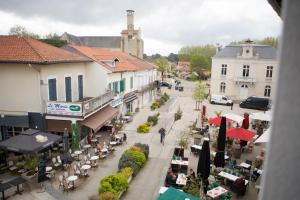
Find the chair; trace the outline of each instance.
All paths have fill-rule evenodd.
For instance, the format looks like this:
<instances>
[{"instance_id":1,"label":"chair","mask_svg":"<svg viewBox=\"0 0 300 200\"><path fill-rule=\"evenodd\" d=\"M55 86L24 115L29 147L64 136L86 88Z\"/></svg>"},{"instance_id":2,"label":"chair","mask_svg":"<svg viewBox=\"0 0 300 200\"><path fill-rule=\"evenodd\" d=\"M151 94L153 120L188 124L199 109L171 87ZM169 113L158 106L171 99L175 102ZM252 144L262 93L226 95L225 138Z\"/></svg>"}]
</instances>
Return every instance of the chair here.
<instances>
[{"instance_id":1,"label":"chair","mask_svg":"<svg viewBox=\"0 0 300 200\"><path fill-rule=\"evenodd\" d=\"M61 187L64 188L63 180L63 176L61 175L57 178L59 178L59 190Z\"/></svg>"},{"instance_id":2,"label":"chair","mask_svg":"<svg viewBox=\"0 0 300 200\"><path fill-rule=\"evenodd\" d=\"M99 155L99 153L97 149L98 148L94 148L94 151L95 155Z\"/></svg>"},{"instance_id":3,"label":"chair","mask_svg":"<svg viewBox=\"0 0 300 200\"><path fill-rule=\"evenodd\" d=\"M14 165L13 161L9 160L11 161L8 161L8 166L10 171L16 171L18 168Z\"/></svg>"},{"instance_id":4,"label":"chair","mask_svg":"<svg viewBox=\"0 0 300 200\"><path fill-rule=\"evenodd\" d=\"M74 170L74 174L80 176L80 172L79 168L75 165L73 167Z\"/></svg>"},{"instance_id":5,"label":"chair","mask_svg":"<svg viewBox=\"0 0 300 200\"><path fill-rule=\"evenodd\" d=\"M64 182L63 180L63 185L64 191L70 191L68 190L73 189L73 185L71 184L69 183L71 182L69 182L65 180Z\"/></svg>"},{"instance_id":6,"label":"chair","mask_svg":"<svg viewBox=\"0 0 300 200\"><path fill-rule=\"evenodd\" d=\"M73 150L69 149L69 152L72 158L76 157L76 154L72 153L72 151Z\"/></svg>"},{"instance_id":7,"label":"chair","mask_svg":"<svg viewBox=\"0 0 300 200\"><path fill-rule=\"evenodd\" d=\"M53 166L56 168L58 168L60 166L60 162L59 164L54 156L52 159Z\"/></svg>"}]
</instances>

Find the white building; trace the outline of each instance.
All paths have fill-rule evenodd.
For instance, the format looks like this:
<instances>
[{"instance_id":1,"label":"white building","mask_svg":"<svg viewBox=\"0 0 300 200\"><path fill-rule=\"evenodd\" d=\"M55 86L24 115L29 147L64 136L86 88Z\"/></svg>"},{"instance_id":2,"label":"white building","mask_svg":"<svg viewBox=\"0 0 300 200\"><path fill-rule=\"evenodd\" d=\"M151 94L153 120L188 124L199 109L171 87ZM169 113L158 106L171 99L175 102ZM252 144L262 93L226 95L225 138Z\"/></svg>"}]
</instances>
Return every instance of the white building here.
<instances>
[{"instance_id":1,"label":"white building","mask_svg":"<svg viewBox=\"0 0 300 200\"><path fill-rule=\"evenodd\" d=\"M247 43L240 45L229 45L224 48L219 50L216 55L212 58L211 81L211 85L210 94L223 94L228 96L235 100L241 100L246 98L249 96L257 96L272 97L274 94L275 88L274 90L278 67L278 63L276 57L277 52L276 49L270 46Z\"/></svg>"},{"instance_id":2,"label":"white building","mask_svg":"<svg viewBox=\"0 0 300 200\"><path fill-rule=\"evenodd\" d=\"M136 108L140 108L153 100L154 96L153 84L157 77L157 73L154 65L150 63L138 58L122 52L99 48L95 48L84 46L69 45L65 49L78 54L83 55L94 60L98 65L98 66L106 71L106 78L102 80L102 84L105 84L107 89L113 91L115 98L112 104L115 108L118 106L122 114L125 114L127 112L135 112Z\"/></svg>"}]
</instances>

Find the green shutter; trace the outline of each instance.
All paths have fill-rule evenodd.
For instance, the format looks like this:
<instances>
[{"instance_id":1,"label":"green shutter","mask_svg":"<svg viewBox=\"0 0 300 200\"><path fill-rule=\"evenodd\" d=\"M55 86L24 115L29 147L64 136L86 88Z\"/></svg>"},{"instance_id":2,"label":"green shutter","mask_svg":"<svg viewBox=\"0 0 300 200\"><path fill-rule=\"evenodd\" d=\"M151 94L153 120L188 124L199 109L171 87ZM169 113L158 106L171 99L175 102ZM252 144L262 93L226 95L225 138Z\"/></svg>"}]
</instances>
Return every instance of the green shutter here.
<instances>
[{"instance_id":1,"label":"green shutter","mask_svg":"<svg viewBox=\"0 0 300 200\"><path fill-rule=\"evenodd\" d=\"M124 90L124 80L121 80L120 83L120 92L123 92Z\"/></svg>"}]
</instances>

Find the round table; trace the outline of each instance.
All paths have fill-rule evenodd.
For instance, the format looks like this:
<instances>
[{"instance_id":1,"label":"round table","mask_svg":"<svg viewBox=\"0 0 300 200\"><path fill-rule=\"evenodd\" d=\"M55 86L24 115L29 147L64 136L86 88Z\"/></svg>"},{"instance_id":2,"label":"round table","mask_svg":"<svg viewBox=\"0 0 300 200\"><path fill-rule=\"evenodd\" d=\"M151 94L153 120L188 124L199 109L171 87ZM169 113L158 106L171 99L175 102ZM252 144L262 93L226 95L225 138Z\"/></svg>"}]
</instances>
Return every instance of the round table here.
<instances>
[{"instance_id":1,"label":"round table","mask_svg":"<svg viewBox=\"0 0 300 200\"><path fill-rule=\"evenodd\" d=\"M102 148L104 149L99 150L104 153L104 152L108 152L108 149L106 148Z\"/></svg>"},{"instance_id":2,"label":"round table","mask_svg":"<svg viewBox=\"0 0 300 200\"><path fill-rule=\"evenodd\" d=\"M78 176L74 175L70 176L66 179L71 182L72 182L72 183L74 189L75 185L74 180L75 182L78 178Z\"/></svg>"},{"instance_id":3,"label":"round table","mask_svg":"<svg viewBox=\"0 0 300 200\"><path fill-rule=\"evenodd\" d=\"M102 135L97 135L94 137L98 138L102 137Z\"/></svg>"},{"instance_id":4,"label":"round table","mask_svg":"<svg viewBox=\"0 0 300 200\"><path fill-rule=\"evenodd\" d=\"M112 141L111 140L110 145L116 145L118 143L114 141Z\"/></svg>"},{"instance_id":5,"label":"round table","mask_svg":"<svg viewBox=\"0 0 300 200\"><path fill-rule=\"evenodd\" d=\"M98 160L99 158L99 156L93 156L89 159L92 161Z\"/></svg>"},{"instance_id":6,"label":"round table","mask_svg":"<svg viewBox=\"0 0 300 200\"><path fill-rule=\"evenodd\" d=\"M86 144L88 145L84 145L83 148L87 149L92 147L91 146L90 144Z\"/></svg>"},{"instance_id":7,"label":"round table","mask_svg":"<svg viewBox=\"0 0 300 200\"><path fill-rule=\"evenodd\" d=\"M48 172L52 171L53 168L51 166L47 166L46 168L46 172Z\"/></svg>"},{"instance_id":8,"label":"round table","mask_svg":"<svg viewBox=\"0 0 300 200\"><path fill-rule=\"evenodd\" d=\"M86 170L90 169L91 167L91 165L83 165L82 164L81 169Z\"/></svg>"},{"instance_id":9,"label":"round table","mask_svg":"<svg viewBox=\"0 0 300 200\"><path fill-rule=\"evenodd\" d=\"M96 143L98 142L98 139L92 139L91 142Z\"/></svg>"},{"instance_id":10,"label":"round table","mask_svg":"<svg viewBox=\"0 0 300 200\"><path fill-rule=\"evenodd\" d=\"M73 153L77 155L83 154L82 153L82 151L78 150L77 150Z\"/></svg>"}]
</instances>

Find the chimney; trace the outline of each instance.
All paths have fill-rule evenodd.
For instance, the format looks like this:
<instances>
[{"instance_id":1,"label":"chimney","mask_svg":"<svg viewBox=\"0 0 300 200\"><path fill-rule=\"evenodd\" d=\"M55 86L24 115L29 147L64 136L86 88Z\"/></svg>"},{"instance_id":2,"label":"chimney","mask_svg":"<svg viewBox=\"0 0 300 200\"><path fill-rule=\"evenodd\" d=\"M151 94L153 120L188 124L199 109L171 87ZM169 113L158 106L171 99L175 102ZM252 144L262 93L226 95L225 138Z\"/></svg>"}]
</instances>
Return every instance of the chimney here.
<instances>
[{"instance_id":1,"label":"chimney","mask_svg":"<svg viewBox=\"0 0 300 200\"><path fill-rule=\"evenodd\" d=\"M134 30L134 10L126 10L127 14L127 29L130 30Z\"/></svg>"}]
</instances>

